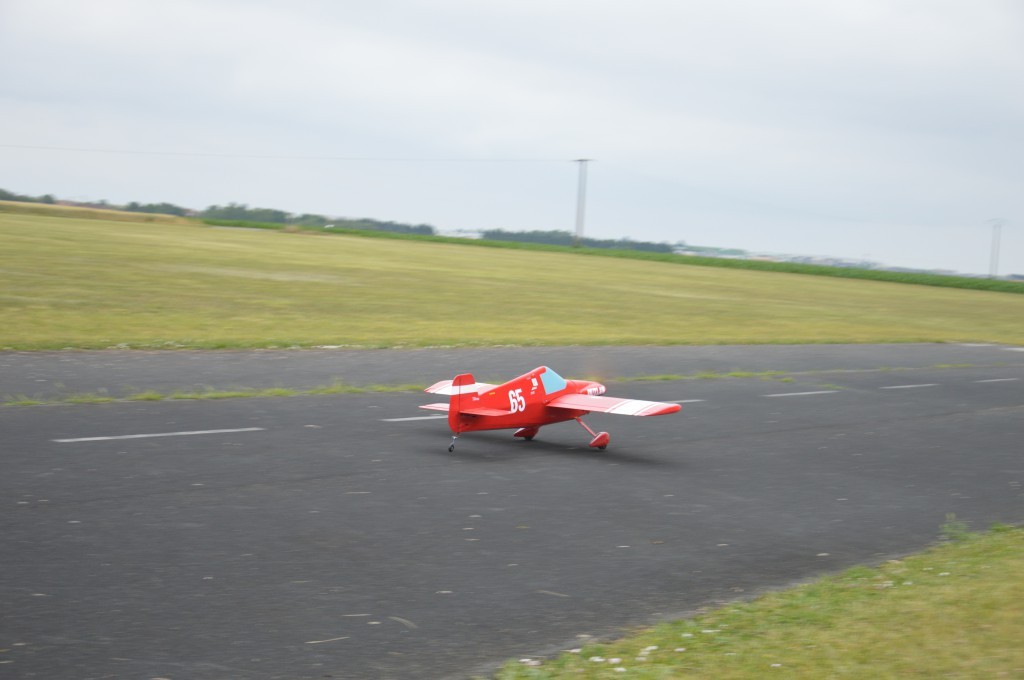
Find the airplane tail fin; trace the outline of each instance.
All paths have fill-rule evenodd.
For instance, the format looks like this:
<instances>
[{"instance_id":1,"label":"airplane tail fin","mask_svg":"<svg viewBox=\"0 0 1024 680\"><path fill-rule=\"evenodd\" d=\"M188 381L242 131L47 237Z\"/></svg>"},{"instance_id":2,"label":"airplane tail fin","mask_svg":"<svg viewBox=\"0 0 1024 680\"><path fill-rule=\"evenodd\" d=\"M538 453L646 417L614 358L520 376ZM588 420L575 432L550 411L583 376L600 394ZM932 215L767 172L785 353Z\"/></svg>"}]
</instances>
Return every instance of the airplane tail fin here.
<instances>
[{"instance_id":1,"label":"airplane tail fin","mask_svg":"<svg viewBox=\"0 0 1024 680\"><path fill-rule=\"evenodd\" d=\"M449 425L453 435L458 436L461 430L460 423L460 418L461 404L464 392L475 392L477 389L475 380L472 374L467 373L456 376L453 380L451 386L452 391L450 396L448 416Z\"/></svg>"}]
</instances>

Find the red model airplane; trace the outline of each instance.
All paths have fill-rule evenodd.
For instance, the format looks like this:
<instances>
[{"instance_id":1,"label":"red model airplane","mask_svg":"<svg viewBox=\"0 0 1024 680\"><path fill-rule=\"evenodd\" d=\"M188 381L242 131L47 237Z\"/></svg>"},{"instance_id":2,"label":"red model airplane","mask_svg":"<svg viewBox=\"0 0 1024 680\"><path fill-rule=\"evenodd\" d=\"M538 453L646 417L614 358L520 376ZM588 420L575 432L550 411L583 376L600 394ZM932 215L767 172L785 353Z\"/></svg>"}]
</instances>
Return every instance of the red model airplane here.
<instances>
[{"instance_id":1,"label":"red model airplane","mask_svg":"<svg viewBox=\"0 0 1024 680\"><path fill-rule=\"evenodd\" d=\"M425 392L450 395L449 402L425 404L419 408L448 412L448 420L453 436L449 451L453 451L460 433L472 431L517 428L514 437L532 440L542 426L574 419L594 437L588 445L604 451L611 439L607 432L596 433L580 418L594 411L635 416L651 416L669 414L680 410L680 404L604 397L605 386L597 382L581 380L566 380L544 365L500 385L477 383L471 374L461 374L450 380L440 381L426 388Z\"/></svg>"}]
</instances>

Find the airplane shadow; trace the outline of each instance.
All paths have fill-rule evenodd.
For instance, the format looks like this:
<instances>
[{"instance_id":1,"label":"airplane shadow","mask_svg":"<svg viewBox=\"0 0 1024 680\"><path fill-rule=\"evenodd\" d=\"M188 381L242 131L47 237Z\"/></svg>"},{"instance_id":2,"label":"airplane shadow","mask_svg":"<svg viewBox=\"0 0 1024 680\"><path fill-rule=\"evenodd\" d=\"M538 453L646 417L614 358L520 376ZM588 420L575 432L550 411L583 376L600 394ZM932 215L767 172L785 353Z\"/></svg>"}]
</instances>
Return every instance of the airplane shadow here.
<instances>
[{"instance_id":1,"label":"airplane shadow","mask_svg":"<svg viewBox=\"0 0 1024 680\"><path fill-rule=\"evenodd\" d=\"M448 453L447 446L450 440L438 438L437 446L428 449L431 454L470 463L506 463L541 457L558 457L564 459L596 459L612 463L656 467L678 467L681 462L647 455L629 449L625 444L614 442L604 451L591 448L584 444L569 444L537 438L531 442L496 433L486 432L462 435L458 441L454 452Z\"/></svg>"}]
</instances>

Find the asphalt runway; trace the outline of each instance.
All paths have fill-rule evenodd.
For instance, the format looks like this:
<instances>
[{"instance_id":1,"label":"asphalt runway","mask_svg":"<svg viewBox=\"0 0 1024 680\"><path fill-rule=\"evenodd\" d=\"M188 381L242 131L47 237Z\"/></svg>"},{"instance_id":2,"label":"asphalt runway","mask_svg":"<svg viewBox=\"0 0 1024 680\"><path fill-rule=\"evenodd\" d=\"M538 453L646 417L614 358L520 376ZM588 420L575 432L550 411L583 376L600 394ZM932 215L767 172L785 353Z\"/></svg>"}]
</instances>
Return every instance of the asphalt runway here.
<instances>
[{"instance_id":1,"label":"asphalt runway","mask_svg":"<svg viewBox=\"0 0 1024 680\"><path fill-rule=\"evenodd\" d=\"M785 370L788 378L609 382L610 395L683 402L681 413L652 419L593 414L587 423L613 436L607 452L587 449L588 435L573 422L546 427L533 442L515 441L507 431L464 435L451 455L446 422L416 407L433 396L413 392L214 401L169 401L1 408L0 678L461 678L487 674L504 659L533 657L826 573L915 551L935 541L949 513L977 528L1024 520L1024 351L1002 346L910 345L747 348L577 348L438 351L344 353L223 353L241 369L190 374L181 364L209 362L199 354L147 353L168 375L124 353L0 354L0 393L62 375L50 362L69 357L76 389L160 389L173 384L252 385L253 376L273 373L278 384L296 386L334 369L353 382L428 382L468 368L487 380L547 363L568 377L597 364L606 375L689 374L704 370ZM94 366L102 361L121 364L113 378Z\"/></svg>"}]
</instances>

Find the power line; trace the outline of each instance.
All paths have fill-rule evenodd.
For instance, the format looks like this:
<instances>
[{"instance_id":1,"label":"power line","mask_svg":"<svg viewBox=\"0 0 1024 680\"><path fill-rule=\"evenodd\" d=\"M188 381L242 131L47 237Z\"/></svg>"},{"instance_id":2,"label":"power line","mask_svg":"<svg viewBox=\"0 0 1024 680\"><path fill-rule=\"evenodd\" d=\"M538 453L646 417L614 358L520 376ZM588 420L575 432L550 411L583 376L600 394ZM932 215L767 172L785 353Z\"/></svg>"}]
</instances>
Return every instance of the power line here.
<instances>
[{"instance_id":1,"label":"power line","mask_svg":"<svg viewBox=\"0 0 1024 680\"><path fill-rule=\"evenodd\" d=\"M310 161L319 160L353 162L403 162L426 163L436 162L449 163L542 163L568 162L575 159L553 158L480 158L458 157L385 157L363 156L301 155L258 153L226 153L179 151L72 147L14 144L0 144L0 148L64 152L157 156L280 160L295 160Z\"/></svg>"}]
</instances>

